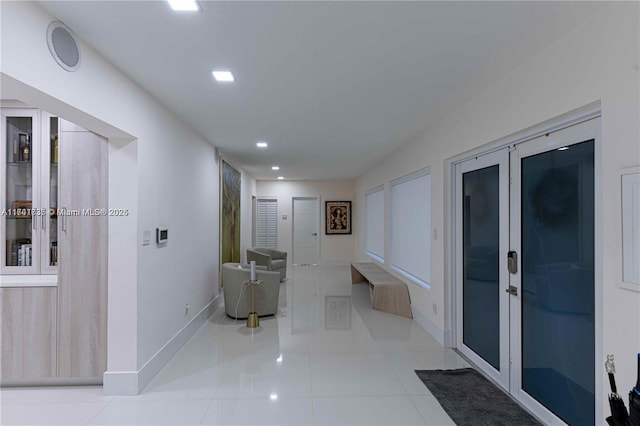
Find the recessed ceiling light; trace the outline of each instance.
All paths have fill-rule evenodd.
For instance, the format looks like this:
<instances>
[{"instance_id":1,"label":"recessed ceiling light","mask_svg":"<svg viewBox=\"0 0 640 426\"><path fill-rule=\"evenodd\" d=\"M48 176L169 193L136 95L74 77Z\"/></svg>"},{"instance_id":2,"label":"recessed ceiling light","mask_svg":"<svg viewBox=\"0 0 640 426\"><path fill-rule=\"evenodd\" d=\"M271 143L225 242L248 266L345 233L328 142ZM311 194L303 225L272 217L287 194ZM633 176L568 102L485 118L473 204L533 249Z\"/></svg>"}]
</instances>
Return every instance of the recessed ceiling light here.
<instances>
[{"instance_id":1,"label":"recessed ceiling light","mask_svg":"<svg viewBox=\"0 0 640 426\"><path fill-rule=\"evenodd\" d=\"M282 176L278 176L277 178L278 180L282 180L285 178Z\"/></svg>"},{"instance_id":2,"label":"recessed ceiling light","mask_svg":"<svg viewBox=\"0 0 640 426\"><path fill-rule=\"evenodd\" d=\"M272 170L278 170L281 168L278 166L272 166Z\"/></svg>"},{"instance_id":3,"label":"recessed ceiling light","mask_svg":"<svg viewBox=\"0 0 640 426\"><path fill-rule=\"evenodd\" d=\"M262 141L261 142L257 142L256 145L257 147L261 148L265 148L269 145L266 142Z\"/></svg>"},{"instance_id":4,"label":"recessed ceiling light","mask_svg":"<svg viewBox=\"0 0 640 426\"><path fill-rule=\"evenodd\" d=\"M270 399L273 400L277 400L278 398L278 394L274 393L271 393L270 395Z\"/></svg>"},{"instance_id":5,"label":"recessed ceiling light","mask_svg":"<svg viewBox=\"0 0 640 426\"><path fill-rule=\"evenodd\" d=\"M171 7L175 11L198 11L199 9L197 2L194 0L167 0Z\"/></svg>"},{"instance_id":6,"label":"recessed ceiling light","mask_svg":"<svg viewBox=\"0 0 640 426\"><path fill-rule=\"evenodd\" d=\"M221 82L234 82L235 80L233 75L230 71L222 70L213 70L212 73L216 81Z\"/></svg>"}]
</instances>

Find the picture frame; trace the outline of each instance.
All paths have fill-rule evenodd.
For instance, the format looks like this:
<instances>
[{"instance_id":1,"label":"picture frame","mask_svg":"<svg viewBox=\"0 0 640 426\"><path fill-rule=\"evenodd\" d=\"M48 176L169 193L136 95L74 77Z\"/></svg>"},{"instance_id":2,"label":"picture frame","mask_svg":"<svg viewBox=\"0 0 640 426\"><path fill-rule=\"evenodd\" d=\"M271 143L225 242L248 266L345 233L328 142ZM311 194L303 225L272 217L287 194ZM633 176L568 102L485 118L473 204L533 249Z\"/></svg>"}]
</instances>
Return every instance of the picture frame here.
<instances>
[{"instance_id":1,"label":"picture frame","mask_svg":"<svg viewBox=\"0 0 640 426\"><path fill-rule=\"evenodd\" d=\"M220 238L220 256L221 264L229 262L239 263L241 258L240 250L241 246L240 233L241 222L240 218L241 206L241 172L222 158L220 169Z\"/></svg>"},{"instance_id":2,"label":"picture frame","mask_svg":"<svg viewBox=\"0 0 640 426\"><path fill-rule=\"evenodd\" d=\"M325 235L348 235L352 234L352 226L351 201L325 201Z\"/></svg>"}]
</instances>

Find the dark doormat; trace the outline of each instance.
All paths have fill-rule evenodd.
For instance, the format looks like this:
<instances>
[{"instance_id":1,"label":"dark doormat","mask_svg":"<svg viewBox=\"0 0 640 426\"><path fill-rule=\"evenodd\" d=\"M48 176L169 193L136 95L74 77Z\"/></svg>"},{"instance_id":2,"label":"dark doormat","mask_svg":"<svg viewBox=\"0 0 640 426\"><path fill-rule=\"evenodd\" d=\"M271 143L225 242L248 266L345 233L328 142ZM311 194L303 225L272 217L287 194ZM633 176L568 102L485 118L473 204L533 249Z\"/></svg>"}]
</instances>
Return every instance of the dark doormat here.
<instances>
[{"instance_id":1,"label":"dark doormat","mask_svg":"<svg viewBox=\"0 0 640 426\"><path fill-rule=\"evenodd\" d=\"M503 425L508 426L537 426L541 424L515 402L506 394L474 369L468 368L452 370L416 370L416 374L438 401L457 426L478 426L482 425L491 426Z\"/></svg>"}]
</instances>

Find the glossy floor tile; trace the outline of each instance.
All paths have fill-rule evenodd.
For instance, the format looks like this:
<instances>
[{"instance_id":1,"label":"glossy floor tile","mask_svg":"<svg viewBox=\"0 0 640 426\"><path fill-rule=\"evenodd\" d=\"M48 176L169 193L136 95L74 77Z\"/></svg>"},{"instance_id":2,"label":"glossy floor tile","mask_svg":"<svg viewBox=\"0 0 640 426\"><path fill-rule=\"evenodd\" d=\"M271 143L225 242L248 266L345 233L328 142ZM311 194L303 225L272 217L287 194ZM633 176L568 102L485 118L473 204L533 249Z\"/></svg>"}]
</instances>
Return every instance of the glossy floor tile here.
<instances>
[{"instance_id":1,"label":"glossy floor tile","mask_svg":"<svg viewBox=\"0 0 640 426\"><path fill-rule=\"evenodd\" d=\"M268 398L252 399L219 399L213 402L201 424L206 425L269 425L280 426L289 425L294 426L313 425L312 402L311 398L285 398L272 396Z\"/></svg>"},{"instance_id":2,"label":"glossy floor tile","mask_svg":"<svg viewBox=\"0 0 640 426\"><path fill-rule=\"evenodd\" d=\"M131 401L114 401L107 406L88 424L93 425L199 425L202 421L208 409L212 402L211 400L175 400L153 401L129 400Z\"/></svg>"},{"instance_id":3,"label":"glossy floor tile","mask_svg":"<svg viewBox=\"0 0 640 426\"><path fill-rule=\"evenodd\" d=\"M381 353L363 352L359 353L331 354L315 354L311 356L312 367L311 372L314 396L360 396L383 395L401 395L405 393L399 379L385 355Z\"/></svg>"},{"instance_id":4,"label":"glossy floor tile","mask_svg":"<svg viewBox=\"0 0 640 426\"><path fill-rule=\"evenodd\" d=\"M100 387L15 389L7 388L0 390L0 424L76 425L422 425L451 425L452 421L414 373L415 369L460 368L468 366L454 351L444 348L413 320L371 310L369 288L362 285L351 285L349 266L295 267L290 269L289 279L282 284L278 316L260 318L261 327L254 330L247 329L244 322L227 317L223 309L217 310L138 396L103 396Z\"/></svg>"},{"instance_id":5,"label":"glossy floor tile","mask_svg":"<svg viewBox=\"0 0 640 426\"><path fill-rule=\"evenodd\" d=\"M74 402L38 403L37 402L26 404L12 404L6 405L3 403L0 415L0 422L3 426L14 425L83 425L87 424L106 407L110 403L82 402Z\"/></svg>"},{"instance_id":6,"label":"glossy floor tile","mask_svg":"<svg viewBox=\"0 0 640 426\"><path fill-rule=\"evenodd\" d=\"M314 406L315 414L314 419L316 425L360 425L364 426L373 425L396 425L400 426L419 425L424 425L424 421L411 398L407 396L386 396L382 397L359 397L337 398L314 398Z\"/></svg>"}]
</instances>

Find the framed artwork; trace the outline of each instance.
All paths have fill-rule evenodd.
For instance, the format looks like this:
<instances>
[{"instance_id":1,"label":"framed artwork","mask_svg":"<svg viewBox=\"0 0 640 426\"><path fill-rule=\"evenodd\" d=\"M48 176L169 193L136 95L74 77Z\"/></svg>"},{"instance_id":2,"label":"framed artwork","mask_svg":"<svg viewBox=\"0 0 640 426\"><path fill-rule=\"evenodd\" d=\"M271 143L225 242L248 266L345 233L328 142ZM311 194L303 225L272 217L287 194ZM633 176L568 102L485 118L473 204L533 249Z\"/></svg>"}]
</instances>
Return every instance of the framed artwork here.
<instances>
[{"instance_id":1,"label":"framed artwork","mask_svg":"<svg viewBox=\"0 0 640 426\"><path fill-rule=\"evenodd\" d=\"M325 201L326 207L325 217L326 221L325 232L326 235L337 234L352 234L351 205L351 201Z\"/></svg>"},{"instance_id":2,"label":"framed artwork","mask_svg":"<svg viewBox=\"0 0 640 426\"><path fill-rule=\"evenodd\" d=\"M224 160L222 160L221 175L221 210L220 214L221 222L221 263L234 262L240 262L240 207L241 173Z\"/></svg>"}]
</instances>

